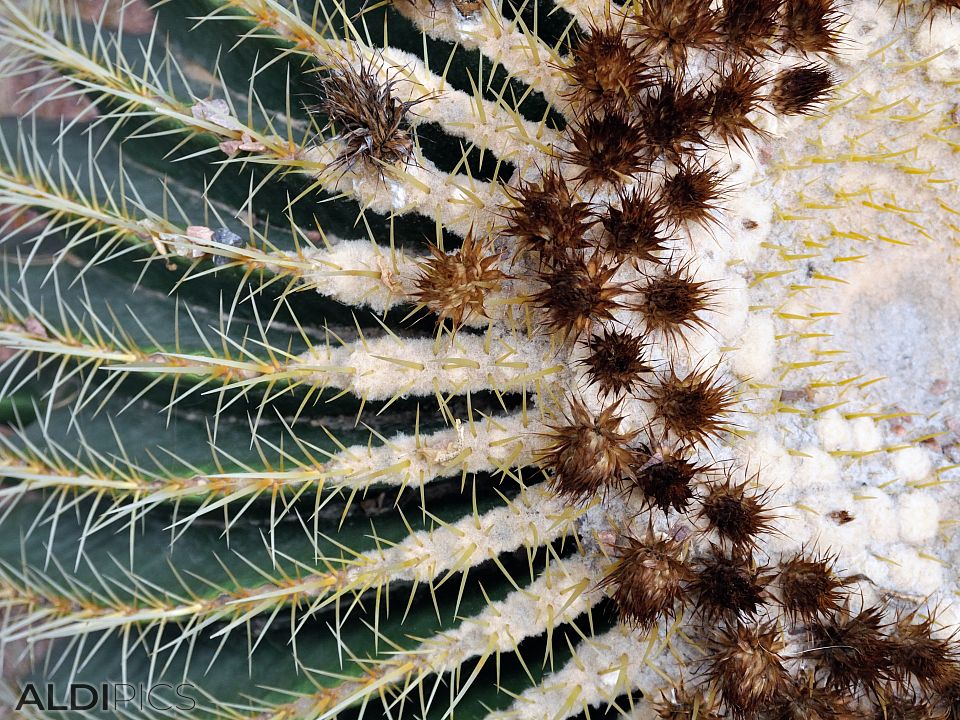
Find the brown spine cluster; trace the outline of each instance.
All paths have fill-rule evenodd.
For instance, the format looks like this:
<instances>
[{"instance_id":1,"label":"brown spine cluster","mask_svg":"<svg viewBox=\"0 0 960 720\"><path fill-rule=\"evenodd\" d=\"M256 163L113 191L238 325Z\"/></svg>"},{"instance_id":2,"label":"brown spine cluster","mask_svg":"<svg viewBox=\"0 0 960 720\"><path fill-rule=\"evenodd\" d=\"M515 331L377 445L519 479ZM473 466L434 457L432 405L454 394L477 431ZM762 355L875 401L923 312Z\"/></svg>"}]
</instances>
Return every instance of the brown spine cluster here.
<instances>
[{"instance_id":1,"label":"brown spine cluster","mask_svg":"<svg viewBox=\"0 0 960 720\"><path fill-rule=\"evenodd\" d=\"M798 623L810 623L820 617L839 611L844 596L842 590L849 584L836 576L833 570L833 558L811 555L801 550L792 556L781 560L779 571L780 600L787 617Z\"/></svg>"},{"instance_id":2,"label":"brown spine cluster","mask_svg":"<svg viewBox=\"0 0 960 720\"><path fill-rule=\"evenodd\" d=\"M662 194L663 211L667 219L677 226L687 226L691 224L698 224L705 227L717 221L716 212L725 193L723 187L724 177L712 167L703 167L691 161L685 161L678 164L675 170L668 175L663 183ZM730 120L725 120L726 125Z\"/></svg>"},{"instance_id":3,"label":"brown spine cluster","mask_svg":"<svg viewBox=\"0 0 960 720\"><path fill-rule=\"evenodd\" d=\"M544 173L539 183L522 183L511 192L513 203L504 212L507 222L505 233L515 239L518 255L533 253L538 255L541 267L563 260L570 252L582 250L590 245L586 234L596 221L590 204L578 199L574 191L558 170L553 168Z\"/></svg>"},{"instance_id":4,"label":"brown spine cluster","mask_svg":"<svg viewBox=\"0 0 960 720\"><path fill-rule=\"evenodd\" d=\"M665 514L673 510L680 512L686 511L694 496L693 481L705 468L697 465L679 454L666 453L658 456L647 456L635 475L635 486L642 494L649 507L655 507Z\"/></svg>"},{"instance_id":5,"label":"brown spine cluster","mask_svg":"<svg viewBox=\"0 0 960 720\"><path fill-rule=\"evenodd\" d=\"M891 677L899 687L905 687L912 683L924 693L938 694L960 681L960 648L957 644L956 631L945 637L935 635L935 614L922 618L914 611L898 619L891 629L890 641L893 647L890 670Z\"/></svg>"},{"instance_id":6,"label":"brown spine cluster","mask_svg":"<svg viewBox=\"0 0 960 720\"><path fill-rule=\"evenodd\" d=\"M709 327L703 316L704 311L711 309L715 291L709 287L708 283L694 280L689 265L685 264L647 274L635 285L630 308L641 314L648 332L657 334L674 345L691 329Z\"/></svg>"},{"instance_id":7,"label":"brown spine cluster","mask_svg":"<svg viewBox=\"0 0 960 720\"><path fill-rule=\"evenodd\" d=\"M750 480L738 484L728 475L724 481L710 485L705 496L701 500L698 517L725 543L737 552L751 552L757 549L763 535L769 532L775 516L767 508L767 491L752 492L748 489Z\"/></svg>"},{"instance_id":8,"label":"brown spine cluster","mask_svg":"<svg viewBox=\"0 0 960 720\"><path fill-rule=\"evenodd\" d=\"M780 0L723 0L720 24L726 42L725 47L731 54L749 57L760 57L772 50L778 27L777 19L780 8Z\"/></svg>"},{"instance_id":9,"label":"brown spine cluster","mask_svg":"<svg viewBox=\"0 0 960 720\"><path fill-rule=\"evenodd\" d=\"M696 689L687 690L681 681L679 686L669 691L661 691L661 698L653 704L659 720L720 720L722 716L719 711L717 703Z\"/></svg>"},{"instance_id":10,"label":"brown spine cluster","mask_svg":"<svg viewBox=\"0 0 960 720\"><path fill-rule=\"evenodd\" d=\"M720 377L718 368L707 370L696 369L683 376L678 375L675 369L671 367L667 374L662 376L658 385L652 385L649 389L649 398L665 428L681 444L687 446L703 444L711 437L717 437L730 428L724 419L734 405L735 395L732 386Z\"/></svg>"},{"instance_id":11,"label":"brown spine cluster","mask_svg":"<svg viewBox=\"0 0 960 720\"><path fill-rule=\"evenodd\" d=\"M685 65L689 49L715 49L721 38L718 25L718 18L708 0L639 0L635 5L631 33L642 50L653 57L662 57L676 68L681 68Z\"/></svg>"},{"instance_id":12,"label":"brown spine cluster","mask_svg":"<svg viewBox=\"0 0 960 720\"><path fill-rule=\"evenodd\" d=\"M581 254L566 256L541 276L546 286L533 297L533 302L547 312L545 323L551 332L558 335L565 341L595 327L600 322L613 320L613 312L621 306L617 299L625 291L622 284L614 283L612 279L617 270L617 266L604 264L599 252L588 259Z\"/></svg>"},{"instance_id":13,"label":"brown spine cluster","mask_svg":"<svg viewBox=\"0 0 960 720\"><path fill-rule=\"evenodd\" d=\"M651 530L643 540L627 536L616 549L620 557L613 569L602 582L602 586L609 586L613 589L611 595L618 607L621 620L625 623L641 628L648 628L663 617L672 617L676 606L683 594L685 584L691 578L691 570L682 558L682 543L669 539L657 539Z\"/></svg>"},{"instance_id":14,"label":"brown spine cluster","mask_svg":"<svg viewBox=\"0 0 960 720\"><path fill-rule=\"evenodd\" d=\"M760 108L764 99L763 88L766 83L766 78L760 75L754 65L748 62L734 61L726 68L720 70L715 84L709 94L709 119L712 130L723 143L746 147L750 136L761 134L750 115Z\"/></svg>"},{"instance_id":15,"label":"brown spine cluster","mask_svg":"<svg viewBox=\"0 0 960 720\"><path fill-rule=\"evenodd\" d=\"M598 387L599 394L604 397L611 394L616 396L635 391L640 385L643 378L654 370L644 359L645 342L643 336L605 327L601 333L594 334L587 343L590 353L581 363L587 366L586 374L590 381Z\"/></svg>"},{"instance_id":16,"label":"brown spine cluster","mask_svg":"<svg viewBox=\"0 0 960 720\"><path fill-rule=\"evenodd\" d=\"M372 61L359 60L355 62L342 58L331 64L329 70L318 82L319 103L307 106L307 111L324 117L328 127L334 128L343 147L334 163L349 170L360 161L381 174L388 166L407 163L412 157L415 145L409 115L412 108L427 99L426 97L404 101L395 96L396 79L380 82Z\"/></svg>"},{"instance_id":17,"label":"brown spine cluster","mask_svg":"<svg viewBox=\"0 0 960 720\"><path fill-rule=\"evenodd\" d=\"M788 115L811 114L824 102L830 89L835 82L831 71L824 65L812 64L788 69L777 74L771 96L771 102L778 112Z\"/></svg>"},{"instance_id":18,"label":"brown spine cluster","mask_svg":"<svg viewBox=\"0 0 960 720\"><path fill-rule=\"evenodd\" d=\"M773 576L768 567L756 566L751 556L726 552L715 545L709 553L698 559L691 588L698 610L706 621L714 621L722 619L734 620L758 615L768 597L767 588Z\"/></svg>"},{"instance_id":19,"label":"brown spine cluster","mask_svg":"<svg viewBox=\"0 0 960 720\"><path fill-rule=\"evenodd\" d=\"M631 446L637 436L637 432L620 432L620 425L623 418L617 415L617 405L610 406L598 415L594 415L581 401L575 399L571 402L570 415L564 423L551 426L546 446L540 453L540 462L552 470L552 487L560 494L577 501L582 501L596 494L621 485L624 479L632 475L635 453Z\"/></svg>"},{"instance_id":20,"label":"brown spine cluster","mask_svg":"<svg viewBox=\"0 0 960 720\"><path fill-rule=\"evenodd\" d=\"M588 110L628 110L635 97L655 82L654 69L649 65L644 53L628 42L621 27L599 27L593 26L586 37L580 35L571 48L569 64L564 66L569 75L571 88L567 97Z\"/></svg>"},{"instance_id":21,"label":"brown spine cluster","mask_svg":"<svg viewBox=\"0 0 960 720\"><path fill-rule=\"evenodd\" d=\"M885 633L884 608L878 604L854 613L847 607L823 620L815 621L812 626L812 645L808 653L822 669L827 684L837 691L850 692L862 689L871 695L876 696L888 674L891 664L891 643Z\"/></svg>"},{"instance_id":22,"label":"brown spine cluster","mask_svg":"<svg viewBox=\"0 0 960 720\"><path fill-rule=\"evenodd\" d=\"M781 638L781 633L774 623L750 624L735 623L719 630L712 639L707 673L719 689L724 704L733 718L746 718L772 705L779 692L789 681L780 653L785 644Z\"/></svg>"},{"instance_id":23,"label":"brown spine cluster","mask_svg":"<svg viewBox=\"0 0 960 720\"><path fill-rule=\"evenodd\" d=\"M830 0L785 0L781 13L781 39L786 47L805 54L824 54L831 55L836 54L840 40L840 16Z\"/></svg>"},{"instance_id":24,"label":"brown spine cluster","mask_svg":"<svg viewBox=\"0 0 960 720\"><path fill-rule=\"evenodd\" d=\"M499 268L500 253L487 254L488 245L475 239L471 233L465 238L462 247L449 255L434 245L429 246L432 257L420 263L418 276L415 281L417 289L414 295L419 302L438 314L441 320L450 318L456 328L466 319L475 315L486 317L485 299L490 292L499 289L506 276Z\"/></svg>"},{"instance_id":25,"label":"brown spine cluster","mask_svg":"<svg viewBox=\"0 0 960 720\"><path fill-rule=\"evenodd\" d=\"M650 155L657 157L665 155L671 160L679 160L695 146L704 146L708 124L708 99L698 86L686 86L681 75L666 72L662 81L639 101L638 114Z\"/></svg>"},{"instance_id":26,"label":"brown spine cluster","mask_svg":"<svg viewBox=\"0 0 960 720\"><path fill-rule=\"evenodd\" d=\"M625 193L620 193L618 205L607 203L600 220L605 231L605 248L619 263L629 259L656 264L662 262L661 255L666 249L667 238L663 236L664 208L658 193L651 190L636 187Z\"/></svg>"},{"instance_id":27,"label":"brown spine cluster","mask_svg":"<svg viewBox=\"0 0 960 720\"><path fill-rule=\"evenodd\" d=\"M611 110L601 114L589 113L568 130L572 148L565 153L564 160L581 169L573 178L589 182L601 182L621 184L649 166L646 139L642 125L623 111Z\"/></svg>"}]
</instances>

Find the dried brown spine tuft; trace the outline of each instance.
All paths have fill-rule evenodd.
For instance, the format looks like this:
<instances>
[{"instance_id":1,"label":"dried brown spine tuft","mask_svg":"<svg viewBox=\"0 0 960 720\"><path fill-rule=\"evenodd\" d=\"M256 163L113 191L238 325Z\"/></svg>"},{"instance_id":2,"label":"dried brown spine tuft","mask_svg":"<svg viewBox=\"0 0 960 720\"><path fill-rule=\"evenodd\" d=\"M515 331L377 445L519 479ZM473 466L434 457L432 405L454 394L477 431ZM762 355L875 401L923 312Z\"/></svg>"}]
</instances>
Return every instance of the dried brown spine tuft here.
<instances>
[{"instance_id":1,"label":"dried brown spine tuft","mask_svg":"<svg viewBox=\"0 0 960 720\"><path fill-rule=\"evenodd\" d=\"M930 699L911 691L898 692L890 688L884 688L869 720L948 720L949 715L945 709L936 707Z\"/></svg>"},{"instance_id":2,"label":"dried brown spine tuft","mask_svg":"<svg viewBox=\"0 0 960 720\"><path fill-rule=\"evenodd\" d=\"M675 171L666 177L661 192L661 199L666 217L678 226L694 223L704 226L719 222L715 212L721 207L716 203L724 198L726 191L724 187L725 176L717 171L715 167L703 167L688 161L681 162Z\"/></svg>"},{"instance_id":3,"label":"dried brown spine tuft","mask_svg":"<svg viewBox=\"0 0 960 720\"><path fill-rule=\"evenodd\" d=\"M602 114L590 113L568 129L568 136L573 147L563 154L564 160L580 167L580 172L574 177L585 182L607 182L619 185L649 167L648 146L641 126L633 117L620 110L611 110Z\"/></svg>"},{"instance_id":4,"label":"dried brown spine tuft","mask_svg":"<svg viewBox=\"0 0 960 720\"><path fill-rule=\"evenodd\" d=\"M863 714L858 710L855 699L815 682L814 676L803 673L798 677L792 678L790 682L776 698L764 716L766 720L865 720Z\"/></svg>"},{"instance_id":5,"label":"dried brown spine tuft","mask_svg":"<svg viewBox=\"0 0 960 720\"><path fill-rule=\"evenodd\" d=\"M689 264L683 263L655 274L647 275L634 286L634 293L628 307L642 315L647 330L661 334L665 340L676 345L686 331L709 328L709 323L703 318L702 313L714 307L713 300L717 291L710 288L707 282L693 280Z\"/></svg>"},{"instance_id":6,"label":"dried brown spine tuft","mask_svg":"<svg viewBox=\"0 0 960 720\"><path fill-rule=\"evenodd\" d=\"M545 324L549 332L559 334L565 342L572 336L576 337L598 323L613 320L613 311L621 306L616 298L624 292L624 286L611 281L618 267L603 264L600 253L595 253L588 261L580 254L558 258L553 267L541 273L540 278L547 286L532 297L534 303L546 311Z\"/></svg>"},{"instance_id":7,"label":"dried brown spine tuft","mask_svg":"<svg viewBox=\"0 0 960 720\"><path fill-rule=\"evenodd\" d=\"M735 61L719 73L719 78L708 94L710 111L709 118L711 127L715 135L725 144L733 143L743 148L747 147L749 134L762 135L761 131L751 118L750 114L759 109L766 95L761 91L767 79L760 75L753 64L744 62Z\"/></svg>"},{"instance_id":8,"label":"dried brown spine tuft","mask_svg":"<svg viewBox=\"0 0 960 720\"><path fill-rule=\"evenodd\" d=\"M774 576L765 566L756 566L750 556L725 554L719 547L713 546L710 553L695 563L695 577L690 587L696 597L696 607L707 621L722 618L736 619L746 616L756 615L768 598L766 588Z\"/></svg>"},{"instance_id":9,"label":"dried brown spine tuft","mask_svg":"<svg viewBox=\"0 0 960 720\"><path fill-rule=\"evenodd\" d=\"M777 28L777 19L781 0L723 0L720 25L725 37L728 49L735 54L753 57L759 56L770 50Z\"/></svg>"},{"instance_id":10,"label":"dried brown spine tuft","mask_svg":"<svg viewBox=\"0 0 960 720\"><path fill-rule=\"evenodd\" d=\"M785 0L782 8L780 37L785 47L806 54L835 54L840 40L841 15L836 6L834 0Z\"/></svg>"},{"instance_id":11,"label":"dried brown spine tuft","mask_svg":"<svg viewBox=\"0 0 960 720\"><path fill-rule=\"evenodd\" d=\"M630 258L639 261L655 263L662 263L659 254L665 250L666 239L660 236L664 215L657 192L636 187L628 192L620 192L619 207L607 203L605 212L600 219L605 231L605 248L619 261Z\"/></svg>"},{"instance_id":12,"label":"dried brown spine tuft","mask_svg":"<svg viewBox=\"0 0 960 720\"><path fill-rule=\"evenodd\" d=\"M748 492L749 480L735 484L729 474L723 482L712 483L705 497L701 501L698 514L720 538L738 552L751 551L758 547L758 539L761 534L769 532L775 517L766 507L768 495L767 491Z\"/></svg>"},{"instance_id":13,"label":"dried brown spine tuft","mask_svg":"<svg viewBox=\"0 0 960 720\"><path fill-rule=\"evenodd\" d=\"M622 417L617 415L619 403L607 407L598 415L594 415L580 400L572 399L570 413L563 424L551 425L545 446L538 454L538 463L551 473L551 485L558 493L578 502L586 500L596 494L621 484L624 478L632 477L636 451L630 446L639 434L635 431L620 433Z\"/></svg>"},{"instance_id":14,"label":"dried brown spine tuft","mask_svg":"<svg viewBox=\"0 0 960 720\"><path fill-rule=\"evenodd\" d=\"M663 422L665 429L685 445L703 444L709 439L720 435L730 429L724 418L734 405L735 395L731 384L720 379L718 367L708 370L695 369L682 378L678 375L675 368L671 367L668 374L662 377L659 385L651 386L649 396L659 418Z\"/></svg>"},{"instance_id":15,"label":"dried brown spine tuft","mask_svg":"<svg viewBox=\"0 0 960 720\"><path fill-rule=\"evenodd\" d=\"M625 392L631 392L639 386L644 375L651 373L653 369L646 361L644 354L646 346L643 337L623 331L604 328L601 334L593 334L588 343L590 354L580 362L587 366L586 375L592 383L598 386L600 396L619 395Z\"/></svg>"},{"instance_id":16,"label":"dried brown spine tuft","mask_svg":"<svg viewBox=\"0 0 960 720\"><path fill-rule=\"evenodd\" d=\"M538 252L541 266L566 258L569 252L584 249L590 245L586 235L591 226L596 222L589 203L578 200L559 171L551 167L543 174L540 183L523 183L509 191L513 202L505 211L507 222L506 233L515 238L517 245L517 255L527 252Z\"/></svg>"},{"instance_id":17,"label":"dried brown spine tuft","mask_svg":"<svg viewBox=\"0 0 960 720\"><path fill-rule=\"evenodd\" d=\"M633 16L634 24L633 34L642 49L650 54L667 58L676 70L682 69L686 62L688 48L713 49L720 40L717 15L712 9L710 0L639 0L637 13Z\"/></svg>"},{"instance_id":18,"label":"dried brown spine tuft","mask_svg":"<svg viewBox=\"0 0 960 720\"><path fill-rule=\"evenodd\" d=\"M779 563L779 586L781 603L787 616L797 622L808 623L819 617L838 611L844 598L843 588L849 583L837 577L833 571L834 558L829 556L814 556L802 551Z\"/></svg>"},{"instance_id":19,"label":"dried brown spine tuft","mask_svg":"<svg viewBox=\"0 0 960 720\"><path fill-rule=\"evenodd\" d=\"M467 234L461 247L450 255L430 244L431 258L419 264L419 276L414 280L418 290L414 294L418 301L437 313L441 320L449 317L458 328L464 320L474 315L486 317L485 299L489 293L499 289L506 276L498 267L501 258L499 253L486 254L488 244L475 240L471 232Z\"/></svg>"},{"instance_id":20,"label":"dried brown spine tuft","mask_svg":"<svg viewBox=\"0 0 960 720\"><path fill-rule=\"evenodd\" d=\"M672 539L657 539L650 530L646 536L643 540L628 536L624 538L626 544L618 544L616 548L619 557L613 569L602 582L601 586L614 588L611 596L618 606L621 622L646 630L663 617L672 617L676 604L682 597L685 583L691 578L689 568L682 559L682 544Z\"/></svg>"},{"instance_id":21,"label":"dried brown spine tuft","mask_svg":"<svg viewBox=\"0 0 960 720\"><path fill-rule=\"evenodd\" d=\"M669 691L661 690L661 699L653 704L659 720L723 720L716 701L703 695L699 690L687 690L681 682L680 686Z\"/></svg>"},{"instance_id":22,"label":"dried brown spine tuft","mask_svg":"<svg viewBox=\"0 0 960 720\"><path fill-rule=\"evenodd\" d=\"M655 79L654 71L635 47L627 42L622 29L609 24L605 27L591 27L587 37L579 37L572 47L569 56L571 61L562 68L567 74L571 88L567 95L570 100L587 110L628 111L635 102L636 97L644 90L652 85Z\"/></svg>"},{"instance_id":23,"label":"dried brown spine tuft","mask_svg":"<svg viewBox=\"0 0 960 720\"><path fill-rule=\"evenodd\" d=\"M705 144L705 134L708 126L709 112L708 98L696 87L683 88L682 74L666 74L662 82L642 98L638 105L638 117L649 152L654 157L664 156L676 162L691 146L701 146Z\"/></svg>"},{"instance_id":24,"label":"dried brown spine tuft","mask_svg":"<svg viewBox=\"0 0 960 720\"><path fill-rule=\"evenodd\" d=\"M395 94L397 79L379 80L372 61L361 61L356 65L342 58L331 63L330 70L319 82L320 104L307 107L308 111L322 113L337 130L336 137L344 146L334 163L349 170L360 160L382 174L388 165L405 164L411 159L415 146L408 113L416 105L429 98L425 97L402 102Z\"/></svg>"},{"instance_id":25,"label":"dried brown spine tuft","mask_svg":"<svg viewBox=\"0 0 960 720\"><path fill-rule=\"evenodd\" d=\"M817 106L824 102L835 84L833 73L824 65L813 64L791 68L776 74L769 99L777 112L789 115L797 115L812 114L818 110Z\"/></svg>"},{"instance_id":26,"label":"dried brown spine tuft","mask_svg":"<svg viewBox=\"0 0 960 720\"><path fill-rule=\"evenodd\" d=\"M780 631L773 622L760 624L738 624L722 629L713 636L710 643L712 654L708 659L707 675L717 685L724 705L733 718L743 718L770 707L772 700L783 692L789 681L789 677L783 665L780 654L784 647Z\"/></svg>"},{"instance_id":27,"label":"dried brown spine tuft","mask_svg":"<svg viewBox=\"0 0 960 720\"><path fill-rule=\"evenodd\" d=\"M672 509L681 512L685 511L693 498L692 482L695 477L709 468L700 466L679 455L661 451L657 456L640 458L643 462L635 472L635 485L644 496L649 506L656 507L665 514Z\"/></svg>"},{"instance_id":28,"label":"dried brown spine tuft","mask_svg":"<svg viewBox=\"0 0 960 720\"><path fill-rule=\"evenodd\" d=\"M883 607L878 605L865 608L855 615L845 608L826 619L814 622L811 627L812 646L804 655L814 660L830 686L836 690L846 692L861 688L874 695L888 676L892 646L889 640L884 634Z\"/></svg>"},{"instance_id":29,"label":"dried brown spine tuft","mask_svg":"<svg viewBox=\"0 0 960 720\"><path fill-rule=\"evenodd\" d=\"M933 614L918 620L916 611L896 620L890 638L891 650L891 675L901 686L908 686L911 677L924 692L937 692L960 680L960 656L955 633L945 637L939 637L934 634L935 618Z\"/></svg>"},{"instance_id":30,"label":"dried brown spine tuft","mask_svg":"<svg viewBox=\"0 0 960 720\"><path fill-rule=\"evenodd\" d=\"M923 4L925 6L925 18L932 24L936 12L941 11L949 18L952 18L953 12L958 10L960 7L957 0L927 0ZM899 0L898 5L898 15L906 8L907 0Z\"/></svg>"}]
</instances>

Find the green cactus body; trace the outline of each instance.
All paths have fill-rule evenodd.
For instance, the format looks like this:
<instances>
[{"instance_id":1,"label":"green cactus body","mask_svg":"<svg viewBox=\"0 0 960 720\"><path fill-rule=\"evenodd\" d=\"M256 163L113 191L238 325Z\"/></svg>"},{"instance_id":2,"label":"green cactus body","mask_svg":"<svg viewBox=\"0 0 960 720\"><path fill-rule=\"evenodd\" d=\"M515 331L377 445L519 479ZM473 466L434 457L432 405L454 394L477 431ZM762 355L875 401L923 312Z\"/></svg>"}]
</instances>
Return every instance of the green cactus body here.
<instances>
[{"instance_id":1,"label":"green cactus body","mask_svg":"<svg viewBox=\"0 0 960 720\"><path fill-rule=\"evenodd\" d=\"M8 97L0 172L4 273L0 329L0 585L5 704L28 717L47 717L78 682L92 687L66 716L254 720L390 717L558 720L594 713L666 718L955 718L960 712L960 663L952 634L955 433L954 260L957 48L948 6L885 8L839 7L821 0L662 0L618 6L571 0L517 7L460 0L379 4L198 0L85 7L0 0L0 97ZM924 282L936 302L915 297Z\"/></svg>"}]
</instances>

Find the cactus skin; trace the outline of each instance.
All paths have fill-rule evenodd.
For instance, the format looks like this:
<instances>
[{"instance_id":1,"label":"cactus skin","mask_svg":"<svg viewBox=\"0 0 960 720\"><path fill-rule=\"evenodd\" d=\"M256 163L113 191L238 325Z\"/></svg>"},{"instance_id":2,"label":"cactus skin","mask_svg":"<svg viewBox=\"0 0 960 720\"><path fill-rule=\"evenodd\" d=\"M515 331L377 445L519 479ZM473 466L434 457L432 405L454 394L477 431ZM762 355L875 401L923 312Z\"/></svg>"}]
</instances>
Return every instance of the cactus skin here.
<instances>
[{"instance_id":1,"label":"cactus skin","mask_svg":"<svg viewBox=\"0 0 960 720\"><path fill-rule=\"evenodd\" d=\"M752 379L742 359L767 339L809 335L769 324L820 319L780 305L805 289L795 267L812 245L788 224L806 219L783 211L767 255L747 256L757 194L735 178L750 151L772 153L782 128L809 127L844 104L828 96L843 51L842 12L828 2L663 3L602 7L580 0L522 9L461 1L374 6L285 4L272 0L169 0L130 24L117 6L90 17L49 0L28 5L0 0L0 76L42 73L41 104L5 126L0 185L5 277L0 324L0 472L4 477L0 582L5 693L14 704L25 682L184 685L191 707L79 713L109 716L281 720L361 715L563 719L602 708L638 717L794 717L812 707L850 714L919 703L932 717L955 717L960 671L956 646L914 599L906 611L860 568L847 563L844 547L815 547L822 524L791 536L799 515L837 509L779 502L761 442L768 423L786 436L787 376L804 378L812 396L793 409L811 427L841 404L812 389L849 387L842 367L790 347ZM821 638L861 614L871 621L861 640L872 662L858 665ZM784 598L782 577L803 551L817 566L822 588L792 588L804 609ZM606 345L620 338L635 356L604 367ZM667 549L669 573L648 567L650 548ZM659 31L694 8L688 34ZM780 127L773 114L812 116ZM763 171L788 174L787 158Z\"/></svg>"}]
</instances>

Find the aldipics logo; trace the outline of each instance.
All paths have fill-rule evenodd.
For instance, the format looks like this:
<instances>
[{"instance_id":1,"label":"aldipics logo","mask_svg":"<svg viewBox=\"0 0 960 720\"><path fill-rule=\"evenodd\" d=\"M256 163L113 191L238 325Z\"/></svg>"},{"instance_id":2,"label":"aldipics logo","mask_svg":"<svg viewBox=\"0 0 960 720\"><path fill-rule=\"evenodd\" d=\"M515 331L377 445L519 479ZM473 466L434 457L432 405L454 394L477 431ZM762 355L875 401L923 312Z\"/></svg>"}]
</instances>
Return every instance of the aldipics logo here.
<instances>
[{"instance_id":1,"label":"aldipics logo","mask_svg":"<svg viewBox=\"0 0 960 720\"><path fill-rule=\"evenodd\" d=\"M198 705L191 692L195 687L188 683L173 684L159 683L152 685L121 683L103 683L96 685L85 683L74 683L59 687L51 683L27 683L21 690L15 710L31 707L46 712L100 710L133 710L146 711L193 710Z\"/></svg>"}]
</instances>

